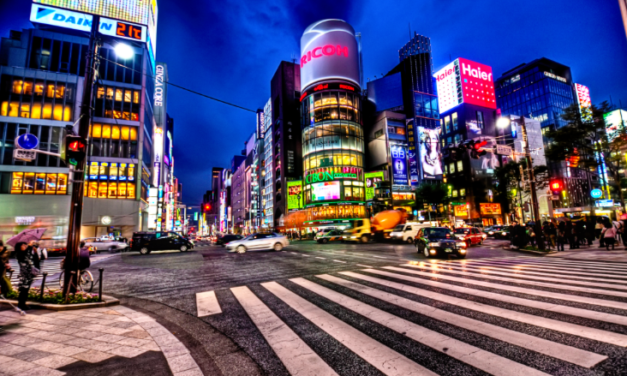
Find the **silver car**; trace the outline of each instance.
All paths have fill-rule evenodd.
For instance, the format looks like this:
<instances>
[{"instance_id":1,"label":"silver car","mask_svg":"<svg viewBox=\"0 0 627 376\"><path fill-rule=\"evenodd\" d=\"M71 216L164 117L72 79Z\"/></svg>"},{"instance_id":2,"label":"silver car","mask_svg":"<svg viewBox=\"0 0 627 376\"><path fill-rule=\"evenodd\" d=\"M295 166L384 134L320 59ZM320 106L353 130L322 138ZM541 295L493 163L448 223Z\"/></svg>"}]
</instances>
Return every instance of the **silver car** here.
<instances>
[{"instance_id":1,"label":"silver car","mask_svg":"<svg viewBox=\"0 0 627 376\"><path fill-rule=\"evenodd\" d=\"M86 246L91 247L98 253L103 251L114 252L122 251L123 252L128 250L129 245L124 242L111 239L103 238L87 238L82 240Z\"/></svg>"},{"instance_id":2,"label":"silver car","mask_svg":"<svg viewBox=\"0 0 627 376\"><path fill-rule=\"evenodd\" d=\"M265 234L257 233L248 236L242 239L234 240L226 244L225 247L231 252L245 253L246 251L269 250L280 251L285 247L289 245L288 239L284 235L273 233Z\"/></svg>"}]
</instances>

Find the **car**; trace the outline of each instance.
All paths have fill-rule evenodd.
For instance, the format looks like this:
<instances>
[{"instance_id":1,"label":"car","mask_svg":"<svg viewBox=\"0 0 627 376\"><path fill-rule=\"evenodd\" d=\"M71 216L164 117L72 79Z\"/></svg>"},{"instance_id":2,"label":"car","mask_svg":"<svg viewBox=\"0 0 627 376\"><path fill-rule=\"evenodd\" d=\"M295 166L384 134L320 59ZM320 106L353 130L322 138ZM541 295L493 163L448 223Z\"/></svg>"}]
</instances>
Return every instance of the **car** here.
<instances>
[{"instance_id":1,"label":"car","mask_svg":"<svg viewBox=\"0 0 627 376\"><path fill-rule=\"evenodd\" d=\"M145 255L150 253L155 250L178 250L181 252L186 252L194 248L194 243L191 241L174 232L147 232L134 232L131 244L131 250L138 251L140 254Z\"/></svg>"},{"instance_id":2,"label":"car","mask_svg":"<svg viewBox=\"0 0 627 376\"><path fill-rule=\"evenodd\" d=\"M336 229L332 228L325 228L320 230L319 230L314 237L314 241L315 239L316 241L320 238L321 238L326 234L332 231L336 231Z\"/></svg>"},{"instance_id":3,"label":"car","mask_svg":"<svg viewBox=\"0 0 627 376\"><path fill-rule=\"evenodd\" d=\"M413 244L416 237L421 228L432 226L427 223L422 224L415 222L417 223L407 223L398 225L394 228L390 234L390 237L392 240L404 242L411 244Z\"/></svg>"},{"instance_id":4,"label":"car","mask_svg":"<svg viewBox=\"0 0 627 376\"><path fill-rule=\"evenodd\" d=\"M222 236L218 236L216 240L215 241L215 245L219 245L223 247L228 243L235 240L240 240L244 238L244 236L235 234L227 234Z\"/></svg>"},{"instance_id":5,"label":"car","mask_svg":"<svg viewBox=\"0 0 627 376\"><path fill-rule=\"evenodd\" d=\"M108 238L86 238L81 240L87 245L85 246L93 248L95 253L98 253L103 251L107 251L112 253L122 251L120 252L128 251L129 245L125 242Z\"/></svg>"},{"instance_id":6,"label":"car","mask_svg":"<svg viewBox=\"0 0 627 376\"><path fill-rule=\"evenodd\" d=\"M454 255L461 259L465 258L467 254L467 245L465 242L458 240L450 229L443 227L428 227L420 230L418 234L417 243L418 253L422 253L427 258L446 255Z\"/></svg>"},{"instance_id":7,"label":"car","mask_svg":"<svg viewBox=\"0 0 627 376\"><path fill-rule=\"evenodd\" d=\"M225 247L232 252L244 253L248 251L269 250L280 251L285 247L289 245L289 242L286 236L275 233L256 233L246 237L228 242Z\"/></svg>"},{"instance_id":8,"label":"car","mask_svg":"<svg viewBox=\"0 0 627 376\"><path fill-rule=\"evenodd\" d=\"M489 237L495 237L495 234L500 231L506 226L502 225L494 225L484 229L484 231L487 235Z\"/></svg>"},{"instance_id":9,"label":"car","mask_svg":"<svg viewBox=\"0 0 627 376\"><path fill-rule=\"evenodd\" d=\"M503 227L496 231L495 230L494 237L496 239L500 239L509 240L512 226L503 226Z\"/></svg>"},{"instance_id":10,"label":"car","mask_svg":"<svg viewBox=\"0 0 627 376\"><path fill-rule=\"evenodd\" d=\"M41 250L45 248L48 254L48 257L55 256L65 256L67 252L66 253L66 249L67 239L63 238L64 239L43 239L39 241L40 246Z\"/></svg>"},{"instance_id":11,"label":"car","mask_svg":"<svg viewBox=\"0 0 627 376\"><path fill-rule=\"evenodd\" d=\"M343 233L341 230L333 230L331 231L325 232L323 235L319 236L317 234L316 239L317 243L327 243L330 241L342 241L342 237Z\"/></svg>"},{"instance_id":12,"label":"car","mask_svg":"<svg viewBox=\"0 0 627 376\"><path fill-rule=\"evenodd\" d=\"M473 245L481 245L487 236L477 228L473 227L465 227L463 228L459 228L455 229L454 233L456 238L463 241L467 244L467 249Z\"/></svg>"}]
</instances>

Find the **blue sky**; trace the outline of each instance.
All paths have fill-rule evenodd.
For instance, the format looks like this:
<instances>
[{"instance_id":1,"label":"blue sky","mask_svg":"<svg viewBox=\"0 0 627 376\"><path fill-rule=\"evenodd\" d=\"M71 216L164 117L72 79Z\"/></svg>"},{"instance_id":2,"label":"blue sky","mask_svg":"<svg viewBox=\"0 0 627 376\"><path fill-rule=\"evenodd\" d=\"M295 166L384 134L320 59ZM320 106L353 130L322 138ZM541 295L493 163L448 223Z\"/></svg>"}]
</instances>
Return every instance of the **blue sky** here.
<instances>
[{"instance_id":1,"label":"blue sky","mask_svg":"<svg viewBox=\"0 0 627 376\"><path fill-rule=\"evenodd\" d=\"M525 0L432 0L362 1L328 0L185 1L160 0L157 60L168 62L170 82L252 109L261 108L270 96L270 81L280 61L298 59L300 34L309 23L329 17L346 19L362 36L365 78L372 78L388 72L398 61L398 49L408 41L409 29L431 38L434 66L436 70L459 56L492 66L495 77L520 64L544 56L571 67L576 82L589 86L593 103L612 99L616 106L620 101L627 107L627 41L617 0ZM168 112L175 120L174 150L175 174L184 184L184 202L198 205L203 193L210 188L212 166L229 167L233 155L240 152L255 126L255 115L170 87L168 94ZM8 36L9 30L31 27L28 20L30 3L26 0L14 1L0 1L0 36Z\"/></svg>"}]
</instances>

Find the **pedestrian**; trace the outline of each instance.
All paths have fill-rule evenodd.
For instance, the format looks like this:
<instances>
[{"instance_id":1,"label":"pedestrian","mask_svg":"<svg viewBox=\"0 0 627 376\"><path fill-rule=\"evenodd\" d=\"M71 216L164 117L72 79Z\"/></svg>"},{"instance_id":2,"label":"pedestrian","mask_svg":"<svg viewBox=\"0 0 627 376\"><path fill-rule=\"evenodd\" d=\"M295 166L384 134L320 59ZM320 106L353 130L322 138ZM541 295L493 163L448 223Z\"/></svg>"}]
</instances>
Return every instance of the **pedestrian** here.
<instances>
[{"instance_id":1,"label":"pedestrian","mask_svg":"<svg viewBox=\"0 0 627 376\"><path fill-rule=\"evenodd\" d=\"M39 270L34 265L34 254L25 242L18 242L15 247L17 260L20 267L19 281L18 290L19 288L18 303L18 308L24 310L28 309L26 305L26 301L28 297L29 290L34 278L39 274Z\"/></svg>"},{"instance_id":2,"label":"pedestrian","mask_svg":"<svg viewBox=\"0 0 627 376\"><path fill-rule=\"evenodd\" d=\"M622 221L614 221L613 223L617 233L616 236L616 244L620 244L621 240L621 238L624 238L623 233L624 231L624 227ZM624 239L622 240L624 243Z\"/></svg>"},{"instance_id":3,"label":"pedestrian","mask_svg":"<svg viewBox=\"0 0 627 376\"><path fill-rule=\"evenodd\" d=\"M595 229L595 237L599 239L600 243L600 247L604 247L602 232L604 228L603 221L601 217L599 217L596 222Z\"/></svg>"},{"instance_id":4,"label":"pedestrian","mask_svg":"<svg viewBox=\"0 0 627 376\"><path fill-rule=\"evenodd\" d=\"M607 226L602 230L603 238L606 249L607 250L609 250L609 247L612 246L612 250L614 250L614 246L616 238L616 229L613 224L609 223L609 220L607 224Z\"/></svg>"},{"instance_id":5,"label":"pedestrian","mask_svg":"<svg viewBox=\"0 0 627 376\"><path fill-rule=\"evenodd\" d=\"M583 219L577 222L576 223L575 229L578 245L579 248L582 245L586 245L585 226Z\"/></svg>"},{"instance_id":6,"label":"pedestrian","mask_svg":"<svg viewBox=\"0 0 627 376\"><path fill-rule=\"evenodd\" d=\"M564 251L564 245L566 241L566 225L563 221L559 223L557 230L557 251Z\"/></svg>"},{"instance_id":7,"label":"pedestrian","mask_svg":"<svg viewBox=\"0 0 627 376\"><path fill-rule=\"evenodd\" d=\"M588 217L586 221L586 227L585 225L586 231L586 235L588 247L592 245L595 237L595 222L592 218Z\"/></svg>"},{"instance_id":8,"label":"pedestrian","mask_svg":"<svg viewBox=\"0 0 627 376\"><path fill-rule=\"evenodd\" d=\"M34 241L31 241L29 246L34 254L34 263L35 267L41 271L43 268L43 263L44 261L47 257L47 250L44 255L41 249L38 242Z\"/></svg>"},{"instance_id":9,"label":"pedestrian","mask_svg":"<svg viewBox=\"0 0 627 376\"><path fill-rule=\"evenodd\" d=\"M533 227L529 226L528 225L527 229L530 245L535 247L536 245L536 235L534 230Z\"/></svg>"},{"instance_id":10,"label":"pedestrian","mask_svg":"<svg viewBox=\"0 0 627 376\"><path fill-rule=\"evenodd\" d=\"M0 239L0 294L6 297L7 294L13 290L10 280L6 273L12 270L9 262L9 258L11 253L8 248L4 246L3 242Z\"/></svg>"},{"instance_id":11,"label":"pedestrian","mask_svg":"<svg viewBox=\"0 0 627 376\"><path fill-rule=\"evenodd\" d=\"M545 221L542 226L542 232L544 237L547 241L547 245L549 248L550 249L551 248L550 235L551 230L548 221Z\"/></svg>"},{"instance_id":12,"label":"pedestrian","mask_svg":"<svg viewBox=\"0 0 627 376\"><path fill-rule=\"evenodd\" d=\"M627 248L627 235L625 230L627 229L627 219L622 219L620 222L623 230L621 234L623 245Z\"/></svg>"},{"instance_id":13,"label":"pedestrian","mask_svg":"<svg viewBox=\"0 0 627 376\"><path fill-rule=\"evenodd\" d=\"M566 237L569 244L569 248L572 250L577 248L575 244L575 239L573 226L571 220L567 218L566 221Z\"/></svg>"}]
</instances>

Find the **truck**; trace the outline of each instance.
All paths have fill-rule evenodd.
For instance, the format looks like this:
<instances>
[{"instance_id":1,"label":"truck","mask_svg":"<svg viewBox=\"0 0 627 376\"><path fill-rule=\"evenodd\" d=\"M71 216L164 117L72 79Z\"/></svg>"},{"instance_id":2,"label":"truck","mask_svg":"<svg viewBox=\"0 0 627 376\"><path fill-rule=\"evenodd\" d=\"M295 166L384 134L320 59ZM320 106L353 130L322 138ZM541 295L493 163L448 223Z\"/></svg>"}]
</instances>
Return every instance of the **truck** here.
<instances>
[{"instance_id":1,"label":"truck","mask_svg":"<svg viewBox=\"0 0 627 376\"><path fill-rule=\"evenodd\" d=\"M352 225L349 229L345 230L342 236L342 242L357 242L366 243L373 238L371 219L365 218L363 219L355 220Z\"/></svg>"}]
</instances>

